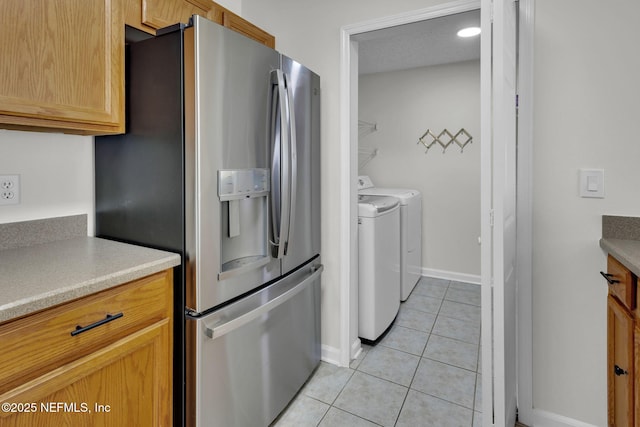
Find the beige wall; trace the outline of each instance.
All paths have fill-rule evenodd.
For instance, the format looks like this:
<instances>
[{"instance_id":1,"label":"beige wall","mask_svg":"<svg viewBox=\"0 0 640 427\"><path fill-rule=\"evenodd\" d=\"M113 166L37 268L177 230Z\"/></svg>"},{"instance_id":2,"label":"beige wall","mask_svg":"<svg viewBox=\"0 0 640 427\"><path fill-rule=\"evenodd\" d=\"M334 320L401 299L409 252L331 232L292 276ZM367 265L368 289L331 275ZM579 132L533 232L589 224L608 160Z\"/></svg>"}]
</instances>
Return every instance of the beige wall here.
<instances>
[{"instance_id":1,"label":"beige wall","mask_svg":"<svg viewBox=\"0 0 640 427\"><path fill-rule=\"evenodd\" d=\"M360 170L359 174L369 175L376 186L418 189L423 195L423 253L422 265L426 273L459 273L473 276L479 282L480 270L480 248L478 241L480 228L480 61L468 61L451 64L359 76L359 118L377 124L378 130L361 138L359 146L367 150L378 149L378 154ZM466 146L462 154L455 142L444 151L437 143L425 155L425 147L416 141L428 128L437 135L445 128L455 134L462 127L473 136L473 142ZM363 161L368 156L360 156Z\"/></svg>"}]
</instances>

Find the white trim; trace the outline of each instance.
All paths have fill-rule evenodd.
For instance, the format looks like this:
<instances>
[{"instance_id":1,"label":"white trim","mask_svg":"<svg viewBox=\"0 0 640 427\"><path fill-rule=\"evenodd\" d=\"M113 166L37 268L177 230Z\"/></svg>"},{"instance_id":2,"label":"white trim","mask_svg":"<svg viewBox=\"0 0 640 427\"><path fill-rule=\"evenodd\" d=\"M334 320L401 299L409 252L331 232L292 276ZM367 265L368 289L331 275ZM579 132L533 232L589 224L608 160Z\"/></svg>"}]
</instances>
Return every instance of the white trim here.
<instances>
[{"instance_id":1,"label":"white trim","mask_svg":"<svg viewBox=\"0 0 640 427\"><path fill-rule=\"evenodd\" d=\"M339 348L328 346L323 344L321 347L321 360L325 362L330 363L334 365L341 366L340 361L341 352Z\"/></svg>"},{"instance_id":2,"label":"white trim","mask_svg":"<svg viewBox=\"0 0 640 427\"><path fill-rule=\"evenodd\" d=\"M355 339L351 346L351 358L352 360L358 358L361 353L363 350L361 344L361 340L358 338Z\"/></svg>"},{"instance_id":3,"label":"white trim","mask_svg":"<svg viewBox=\"0 0 640 427\"><path fill-rule=\"evenodd\" d=\"M595 427L597 426L553 413L538 409L532 409L533 421L527 424L532 427Z\"/></svg>"},{"instance_id":4,"label":"white trim","mask_svg":"<svg viewBox=\"0 0 640 427\"><path fill-rule=\"evenodd\" d=\"M492 310L493 305L492 282L493 251L492 246L493 238L492 231L493 217L491 196L492 192L492 160L490 147L485 147L492 142L491 123L491 113L492 109L491 94L491 70L492 66L491 55L491 37L482 36L481 41L481 130L481 175L481 280L481 314L482 372L483 376L482 387L482 411L485 415L494 413L493 396L493 319ZM491 0L482 0L481 17L481 27L486 34L491 34L491 13L492 5ZM485 416L483 420L483 427L493 426L493 417Z\"/></svg>"},{"instance_id":5,"label":"white trim","mask_svg":"<svg viewBox=\"0 0 640 427\"><path fill-rule=\"evenodd\" d=\"M379 18L364 22L347 25L341 28L340 98L340 183L340 244L341 264L339 276L340 284L340 366L349 366L350 332L352 323L357 321L357 317L353 320L351 307L353 295L358 295L352 290L357 289L357 218L355 214L357 210L356 184L357 174L357 139L351 136L357 134L357 117L353 117L352 108L352 100L357 107L357 99L353 99L352 90L357 90L357 79L353 78L354 70L357 70L357 41L352 40L352 36L366 32L435 18L481 8L481 0L459 0L414 11Z\"/></svg>"},{"instance_id":6,"label":"white trim","mask_svg":"<svg viewBox=\"0 0 640 427\"><path fill-rule=\"evenodd\" d=\"M517 257L518 309L518 400L519 420L526 425L532 425L533 399L533 389L532 286L532 252L533 230L532 222L533 202L532 198L533 188L533 126L534 26L534 0L520 0L519 5L518 87L519 101L518 121L517 198Z\"/></svg>"},{"instance_id":7,"label":"white trim","mask_svg":"<svg viewBox=\"0 0 640 427\"><path fill-rule=\"evenodd\" d=\"M464 273L460 273L442 270L427 268L422 267L422 276L424 276L433 278L463 282L480 285L481 283L481 276Z\"/></svg>"},{"instance_id":8,"label":"white trim","mask_svg":"<svg viewBox=\"0 0 640 427\"><path fill-rule=\"evenodd\" d=\"M459 0L422 9L374 19L364 22L342 26L342 32L347 32L350 36L371 31L422 21L435 18L473 10L480 8L480 0Z\"/></svg>"},{"instance_id":9,"label":"white trim","mask_svg":"<svg viewBox=\"0 0 640 427\"><path fill-rule=\"evenodd\" d=\"M355 182L351 185L351 172L352 148L350 143L351 135L351 79L351 34L342 28L341 36L340 105L341 112L340 133L341 144L340 163L340 240L341 266L339 275L340 285L340 347L339 366L348 366L350 361L349 337L350 333L351 274L352 266L357 266L357 253L355 257L352 252L351 230L353 226L352 221L352 214L355 208L351 200L351 192Z\"/></svg>"}]
</instances>

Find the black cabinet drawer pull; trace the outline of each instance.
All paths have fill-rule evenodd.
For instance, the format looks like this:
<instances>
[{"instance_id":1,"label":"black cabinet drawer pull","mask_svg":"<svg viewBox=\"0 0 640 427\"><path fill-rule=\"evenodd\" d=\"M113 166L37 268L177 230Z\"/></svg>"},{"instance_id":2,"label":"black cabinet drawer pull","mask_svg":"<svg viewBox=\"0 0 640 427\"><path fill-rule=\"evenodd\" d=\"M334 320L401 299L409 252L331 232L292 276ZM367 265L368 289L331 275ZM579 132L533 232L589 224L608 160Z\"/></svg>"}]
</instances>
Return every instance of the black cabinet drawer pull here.
<instances>
[{"instance_id":1,"label":"black cabinet drawer pull","mask_svg":"<svg viewBox=\"0 0 640 427\"><path fill-rule=\"evenodd\" d=\"M79 325L77 325L75 330L71 332L71 336L75 336L79 334L87 331L107 323L117 319L123 317L123 312L113 315L107 314L105 318L92 324L83 327Z\"/></svg>"},{"instance_id":2,"label":"black cabinet drawer pull","mask_svg":"<svg viewBox=\"0 0 640 427\"><path fill-rule=\"evenodd\" d=\"M620 283L620 281L615 279L610 279L615 276L612 274L605 273L601 271L600 270L600 274L606 279L609 284L613 284Z\"/></svg>"},{"instance_id":3,"label":"black cabinet drawer pull","mask_svg":"<svg viewBox=\"0 0 640 427\"><path fill-rule=\"evenodd\" d=\"M625 370L621 368L617 365L615 365L614 368L614 372L616 376L627 375L628 375L628 372Z\"/></svg>"}]
</instances>

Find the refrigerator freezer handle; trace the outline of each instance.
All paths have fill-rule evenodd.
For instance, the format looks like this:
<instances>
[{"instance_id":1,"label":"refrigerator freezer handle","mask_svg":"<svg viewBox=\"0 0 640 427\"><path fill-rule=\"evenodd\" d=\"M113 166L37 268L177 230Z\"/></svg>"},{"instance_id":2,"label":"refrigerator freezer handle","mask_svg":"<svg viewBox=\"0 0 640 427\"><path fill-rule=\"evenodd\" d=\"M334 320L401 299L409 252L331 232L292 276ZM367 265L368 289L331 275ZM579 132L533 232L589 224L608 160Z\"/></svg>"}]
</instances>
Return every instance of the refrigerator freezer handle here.
<instances>
[{"instance_id":1,"label":"refrigerator freezer handle","mask_svg":"<svg viewBox=\"0 0 640 427\"><path fill-rule=\"evenodd\" d=\"M286 291L270 300L256 309L243 314L224 323L216 326L204 324L206 335L210 338L214 339L224 335L237 329L289 300L307 287L307 285L315 281L325 268L321 265L316 268L315 265L311 270L311 274L302 281Z\"/></svg>"}]
</instances>

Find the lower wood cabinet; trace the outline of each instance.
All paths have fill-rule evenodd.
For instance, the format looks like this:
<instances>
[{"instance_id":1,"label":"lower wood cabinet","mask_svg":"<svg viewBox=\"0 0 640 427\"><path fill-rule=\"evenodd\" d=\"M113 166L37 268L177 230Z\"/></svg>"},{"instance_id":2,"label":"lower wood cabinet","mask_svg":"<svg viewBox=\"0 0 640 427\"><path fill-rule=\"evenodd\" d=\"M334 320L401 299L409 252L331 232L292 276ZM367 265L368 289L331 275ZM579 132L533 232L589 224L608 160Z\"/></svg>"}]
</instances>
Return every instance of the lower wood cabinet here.
<instances>
[{"instance_id":1,"label":"lower wood cabinet","mask_svg":"<svg viewBox=\"0 0 640 427\"><path fill-rule=\"evenodd\" d=\"M634 328L634 319L626 308L611 295L608 298L608 368L607 378L608 384L609 426L634 426L634 395L633 391L634 383L633 379L634 371Z\"/></svg>"},{"instance_id":2,"label":"lower wood cabinet","mask_svg":"<svg viewBox=\"0 0 640 427\"><path fill-rule=\"evenodd\" d=\"M172 271L163 272L29 316L0 325L0 341L4 344L0 357L0 426L58 425L63 426L171 426L172 420ZM26 329L32 323L37 329ZM22 341L15 340L19 335L23 336Z\"/></svg>"},{"instance_id":3,"label":"lower wood cabinet","mask_svg":"<svg viewBox=\"0 0 640 427\"><path fill-rule=\"evenodd\" d=\"M608 281L609 293L607 300L607 347L608 425L619 427L634 427L640 419L640 376L637 371L640 367L640 319L637 315L637 278L632 272L613 257L609 255L607 273L602 273Z\"/></svg>"}]
</instances>

